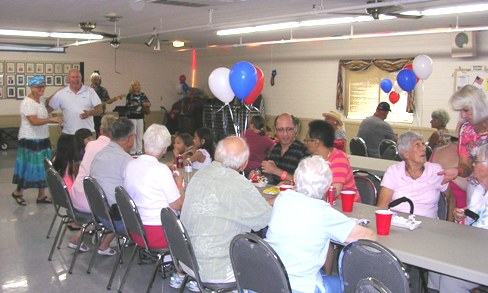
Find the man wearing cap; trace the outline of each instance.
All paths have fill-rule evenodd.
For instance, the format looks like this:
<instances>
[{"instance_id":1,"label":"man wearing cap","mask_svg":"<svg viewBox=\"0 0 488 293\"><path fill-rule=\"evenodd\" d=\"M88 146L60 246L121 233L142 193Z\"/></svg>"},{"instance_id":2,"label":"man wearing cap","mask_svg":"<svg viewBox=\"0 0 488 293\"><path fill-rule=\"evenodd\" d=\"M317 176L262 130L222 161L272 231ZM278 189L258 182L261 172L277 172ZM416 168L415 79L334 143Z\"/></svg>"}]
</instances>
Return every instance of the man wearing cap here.
<instances>
[{"instance_id":1,"label":"man wearing cap","mask_svg":"<svg viewBox=\"0 0 488 293\"><path fill-rule=\"evenodd\" d=\"M365 142L367 147L368 157L374 157L379 158L379 150L378 150L380 142L384 139L390 139L396 141L396 136L393 130L389 124L384 121L387 117L390 111L390 105L386 102L381 102L377 107L376 111L373 116L367 118L360 124L357 136L362 138Z\"/></svg>"},{"instance_id":2,"label":"man wearing cap","mask_svg":"<svg viewBox=\"0 0 488 293\"><path fill-rule=\"evenodd\" d=\"M332 125L334 129L335 134L334 143L334 147L339 149L345 152L346 138L346 134L345 130L342 129L343 123L341 119L341 114L336 111L330 111L327 113L323 113L322 115L328 123Z\"/></svg>"},{"instance_id":3,"label":"man wearing cap","mask_svg":"<svg viewBox=\"0 0 488 293\"><path fill-rule=\"evenodd\" d=\"M95 90L82 84L80 72L76 69L70 69L68 76L68 81L69 85L55 93L52 98L46 101L47 110L51 111L61 109L63 113L63 117L64 123L62 132L64 134L73 135L79 129L86 128L95 133L93 116L99 116L102 112L102 108L101 101Z\"/></svg>"}]
</instances>

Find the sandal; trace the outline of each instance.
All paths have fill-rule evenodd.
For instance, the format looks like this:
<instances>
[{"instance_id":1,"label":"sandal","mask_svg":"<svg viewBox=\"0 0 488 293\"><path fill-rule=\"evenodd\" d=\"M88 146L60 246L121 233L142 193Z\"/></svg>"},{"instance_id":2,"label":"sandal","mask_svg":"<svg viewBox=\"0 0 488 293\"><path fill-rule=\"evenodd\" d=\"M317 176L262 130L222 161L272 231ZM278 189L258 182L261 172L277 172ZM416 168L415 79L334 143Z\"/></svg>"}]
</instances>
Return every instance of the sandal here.
<instances>
[{"instance_id":1,"label":"sandal","mask_svg":"<svg viewBox=\"0 0 488 293\"><path fill-rule=\"evenodd\" d=\"M18 204L22 206L26 206L27 204L27 203L23 197L23 195L16 195L13 191L11 195L13 197L17 204Z\"/></svg>"},{"instance_id":2,"label":"sandal","mask_svg":"<svg viewBox=\"0 0 488 293\"><path fill-rule=\"evenodd\" d=\"M52 204L52 200L46 196L47 197L45 197L41 199L37 199L36 202L38 204Z\"/></svg>"},{"instance_id":3,"label":"sandal","mask_svg":"<svg viewBox=\"0 0 488 293\"><path fill-rule=\"evenodd\" d=\"M82 242L80 246L80 247L79 251L81 252L85 252L89 251L89 249L87 245L83 242ZM76 249L77 245L77 244L70 242L69 242L67 246L68 248L72 249Z\"/></svg>"},{"instance_id":4,"label":"sandal","mask_svg":"<svg viewBox=\"0 0 488 293\"><path fill-rule=\"evenodd\" d=\"M117 252L113 249L109 247L105 250L100 250L99 248L98 253L99 255L110 256L112 256L116 254Z\"/></svg>"}]
</instances>

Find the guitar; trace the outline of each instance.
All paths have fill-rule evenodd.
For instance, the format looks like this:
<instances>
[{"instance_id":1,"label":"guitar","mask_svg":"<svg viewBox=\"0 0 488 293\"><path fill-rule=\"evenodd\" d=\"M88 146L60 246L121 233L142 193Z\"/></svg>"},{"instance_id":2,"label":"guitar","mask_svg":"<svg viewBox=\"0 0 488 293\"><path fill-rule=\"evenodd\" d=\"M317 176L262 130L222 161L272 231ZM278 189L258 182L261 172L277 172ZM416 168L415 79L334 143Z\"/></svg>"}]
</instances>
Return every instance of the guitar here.
<instances>
[{"instance_id":1,"label":"guitar","mask_svg":"<svg viewBox=\"0 0 488 293\"><path fill-rule=\"evenodd\" d=\"M121 95L120 95L113 97L108 100L101 103L102 107L108 104L110 104L118 100L120 100L127 95L123 94Z\"/></svg>"}]
</instances>

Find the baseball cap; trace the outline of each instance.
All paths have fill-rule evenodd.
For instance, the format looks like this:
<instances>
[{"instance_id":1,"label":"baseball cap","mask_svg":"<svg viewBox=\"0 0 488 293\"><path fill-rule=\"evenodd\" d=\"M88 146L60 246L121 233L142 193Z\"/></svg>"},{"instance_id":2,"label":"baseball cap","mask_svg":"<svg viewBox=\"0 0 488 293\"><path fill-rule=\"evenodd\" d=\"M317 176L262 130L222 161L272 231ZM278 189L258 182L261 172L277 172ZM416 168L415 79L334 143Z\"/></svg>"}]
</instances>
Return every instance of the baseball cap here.
<instances>
[{"instance_id":1,"label":"baseball cap","mask_svg":"<svg viewBox=\"0 0 488 293\"><path fill-rule=\"evenodd\" d=\"M380 102L377 107L377 110L385 111L389 111L391 112L390 106L389 103L385 102Z\"/></svg>"}]
</instances>

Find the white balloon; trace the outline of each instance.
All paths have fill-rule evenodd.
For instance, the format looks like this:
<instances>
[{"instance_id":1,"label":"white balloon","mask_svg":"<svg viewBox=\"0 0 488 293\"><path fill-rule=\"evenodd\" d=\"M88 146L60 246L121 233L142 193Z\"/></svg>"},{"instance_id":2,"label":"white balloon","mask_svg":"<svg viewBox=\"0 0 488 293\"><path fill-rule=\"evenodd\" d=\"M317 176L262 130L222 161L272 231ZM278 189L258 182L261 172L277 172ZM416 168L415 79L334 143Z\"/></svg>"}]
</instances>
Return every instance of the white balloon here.
<instances>
[{"instance_id":1,"label":"white balloon","mask_svg":"<svg viewBox=\"0 0 488 293\"><path fill-rule=\"evenodd\" d=\"M417 77L423 80L427 79L431 74L433 69L433 62L431 58L429 56L425 55L419 55L414 59L413 64L413 70Z\"/></svg>"},{"instance_id":2,"label":"white balloon","mask_svg":"<svg viewBox=\"0 0 488 293\"><path fill-rule=\"evenodd\" d=\"M229 81L230 69L224 67L220 67L213 70L211 74L209 75L208 82L210 90L217 98L226 104L233 100L234 96L234 92L233 92Z\"/></svg>"},{"instance_id":3,"label":"white balloon","mask_svg":"<svg viewBox=\"0 0 488 293\"><path fill-rule=\"evenodd\" d=\"M399 94L403 92L404 91L400 86L396 80L393 86L393 91L394 91Z\"/></svg>"}]
</instances>

